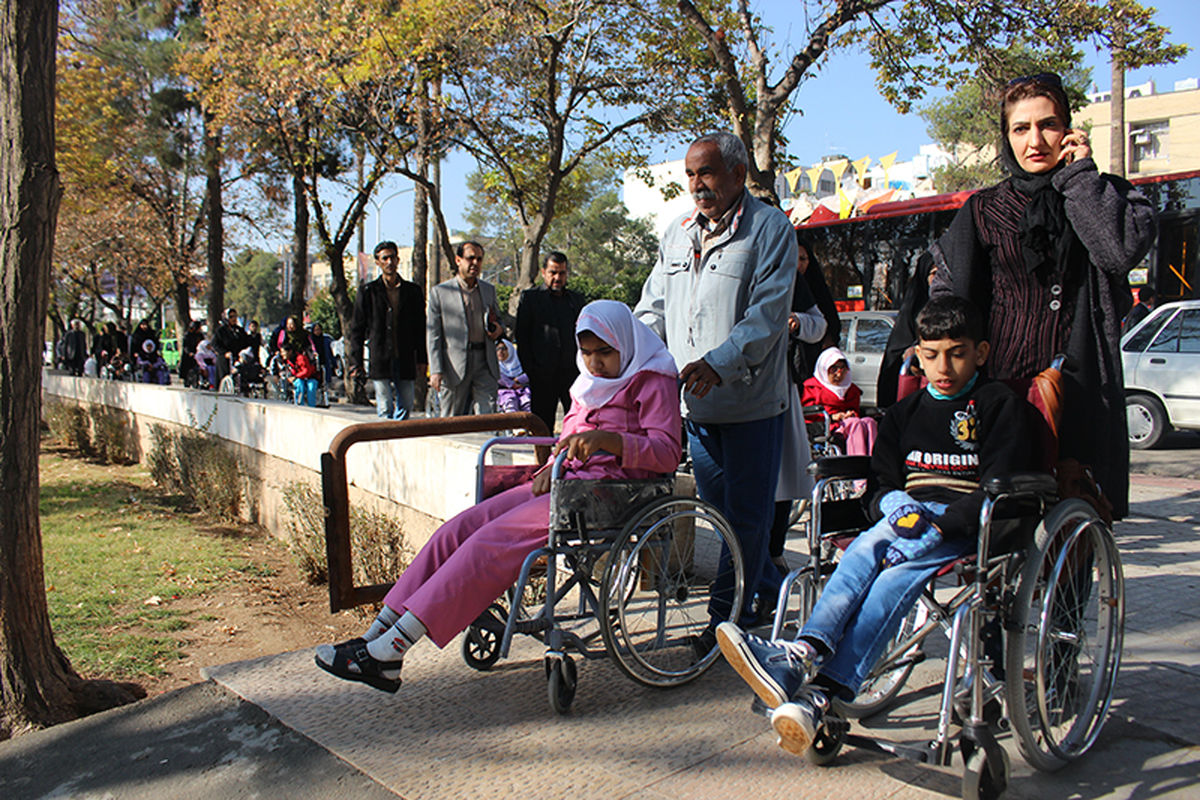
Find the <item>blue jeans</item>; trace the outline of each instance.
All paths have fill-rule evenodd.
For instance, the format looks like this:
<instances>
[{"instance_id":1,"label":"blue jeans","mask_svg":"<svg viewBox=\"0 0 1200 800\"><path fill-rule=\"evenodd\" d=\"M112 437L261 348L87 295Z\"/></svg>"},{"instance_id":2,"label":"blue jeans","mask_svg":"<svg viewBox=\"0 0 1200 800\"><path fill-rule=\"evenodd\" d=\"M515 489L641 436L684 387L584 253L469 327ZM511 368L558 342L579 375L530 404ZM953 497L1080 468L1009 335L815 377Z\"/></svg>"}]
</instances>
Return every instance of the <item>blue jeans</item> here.
<instances>
[{"instance_id":1,"label":"blue jeans","mask_svg":"<svg viewBox=\"0 0 1200 800\"><path fill-rule=\"evenodd\" d=\"M768 573L776 583L779 577L768 557L770 527L773 519L775 486L780 471L784 418L783 414L753 422L701 424L690 420L685 424L699 497L717 506L727 519L739 541L743 553L745 596L737 615L739 624L750 625L754 620L753 599L756 589ZM713 585L709 613L714 620L730 619L733 585L728 568L729 556L722 553L720 577Z\"/></svg>"},{"instance_id":2,"label":"blue jeans","mask_svg":"<svg viewBox=\"0 0 1200 800\"><path fill-rule=\"evenodd\" d=\"M899 506L915 502L904 492L894 491L887 494L880 503L884 518L853 540L846 550L799 635L820 642L833 653L821 665L820 673L856 693L930 579L942 565L976 549L976 541L968 537L946 540L923 556L886 569L880 569L888 545L898 537L886 518ZM945 510L945 503L918 503L936 516Z\"/></svg>"},{"instance_id":3,"label":"blue jeans","mask_svg":"<svg viewBox=\"0 0 1200 800\"><path fill-rule=\"evenodd\" d=\"M294 402L298 405L305 405L316 407L316 395L318 384L317 379L313 378L293 378L294 396Z\"/></svg>"},{"instance_id":4,"label":"blue jeans","mask_svg":"<svg viewBox=\"0 0 1200 800\"><path fill-rule=\"evenodd\" d=\"M373 380L377 415L386 419L404 420L408 417L414 405L415 380L396 377L398 361L393 359L391 371L393 377Z\"/></svg>"}]
</instances>

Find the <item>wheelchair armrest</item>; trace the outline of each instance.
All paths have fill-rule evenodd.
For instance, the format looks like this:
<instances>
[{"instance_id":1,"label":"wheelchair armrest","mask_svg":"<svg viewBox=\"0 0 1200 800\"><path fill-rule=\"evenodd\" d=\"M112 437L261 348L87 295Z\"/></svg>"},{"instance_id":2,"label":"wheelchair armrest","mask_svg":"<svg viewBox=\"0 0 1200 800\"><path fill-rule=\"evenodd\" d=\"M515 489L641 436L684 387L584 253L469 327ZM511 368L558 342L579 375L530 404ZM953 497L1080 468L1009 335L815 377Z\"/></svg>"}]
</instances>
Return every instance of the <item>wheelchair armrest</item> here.
<instances>
[{"instance_id":1,"label":"wheelchair armrest","mask_svg":"<svg viewBox=\"0 0 1200 800\"><path fill-rule=\"evenodd\" d=\"M985 482L982 488L988 496L994 498L1004 494L1025 494L1034 495L1046 500L1054 500L1057 496L1058 487L1056 479L1048 473L1036 472L1026 472L992 478Z\"/></svg>"},{"instance_id":2,"label":"wheelchair armrest","mask_svg":"<svg viewBox=\"0 0 1200 800\"><path fill-rule=\"evenodd\" d=\"M853 456L838 456L819 458L809 464L807 468L810 475L817 479L826 478L856 478L863 479L868 478L871 456L855 455Z\"/></svg>"}]
</instances>

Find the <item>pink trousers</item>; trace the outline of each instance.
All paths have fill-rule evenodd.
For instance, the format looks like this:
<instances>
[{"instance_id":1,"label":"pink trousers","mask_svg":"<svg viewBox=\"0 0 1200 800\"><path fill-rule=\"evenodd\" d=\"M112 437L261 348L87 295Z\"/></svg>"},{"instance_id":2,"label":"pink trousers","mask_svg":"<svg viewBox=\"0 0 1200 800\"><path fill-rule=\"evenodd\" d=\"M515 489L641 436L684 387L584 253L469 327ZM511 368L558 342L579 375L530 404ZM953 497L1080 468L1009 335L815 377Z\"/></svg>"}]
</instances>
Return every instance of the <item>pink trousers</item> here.
<instances>
[{"instance_id":1,"label":"pink trousers","mask_svg":"<svg viewBox=\"0 0 1200 800\"><path fill-rule=\"evenodd\" d=\"M841 420L839 431L845 438L847 455L871 455L877 434L877 425L874 419L867 417L848 417Z\"/></svg>"},{"instance_id":2,"label":"pink trousers","mask_svg":"<svg viewBox=\"0 0 1200 800\"><path fill-rule=\"evenodd\" d=\"M385 597L384 603L399 614L409 610L424 624L432 641L442 648L468 626L497 598L516 581L525 556L547 543L550 494L534 496L529 483L505 491L462 512L441 526L417 555Z\"/></svg>"}]
</instances>

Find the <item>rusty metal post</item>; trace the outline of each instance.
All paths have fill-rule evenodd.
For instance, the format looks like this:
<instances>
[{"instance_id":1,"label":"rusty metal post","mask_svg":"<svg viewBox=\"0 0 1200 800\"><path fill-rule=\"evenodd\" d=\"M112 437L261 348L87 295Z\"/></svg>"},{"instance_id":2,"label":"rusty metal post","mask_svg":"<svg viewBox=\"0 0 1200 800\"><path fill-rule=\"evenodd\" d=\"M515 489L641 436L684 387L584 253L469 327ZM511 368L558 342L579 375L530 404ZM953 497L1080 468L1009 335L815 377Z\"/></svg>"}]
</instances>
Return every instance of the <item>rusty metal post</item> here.
<instances>
[{"instance_id":1,"label":"rusty metal post","mask_svg":"<svg viewBox=\"0 0 1200 800\"><path fill-rule=\"evenodd\" d=\"M334 437L327 452L321 455L322 484L330 603L331 612L379 601L390 587L390 583L360 587L354 586L349 519L349 498L346 465L346 453L355 443L500 430L527 430L532 436L545 436L550 433L541 419L529 412L396 421L384 420L347 426Z\"/></svg>"}]
</instances>

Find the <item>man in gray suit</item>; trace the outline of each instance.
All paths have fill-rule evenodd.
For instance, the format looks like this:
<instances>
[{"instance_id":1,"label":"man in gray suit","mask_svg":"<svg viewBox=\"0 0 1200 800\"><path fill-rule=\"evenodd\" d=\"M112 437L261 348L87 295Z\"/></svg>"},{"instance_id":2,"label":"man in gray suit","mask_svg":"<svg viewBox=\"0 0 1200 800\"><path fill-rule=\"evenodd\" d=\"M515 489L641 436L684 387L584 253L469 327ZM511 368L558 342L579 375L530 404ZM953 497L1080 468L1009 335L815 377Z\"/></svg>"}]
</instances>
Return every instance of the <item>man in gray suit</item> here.
<instances>
[{"instance_id":1,"label":"man in gray suit","mask_svg":"<svg viewBox=\"0 0 1200 800\"><path fill-rule=\"evenodd\" d=\"M484 253L483 247L475 242L463 242L456 249L457 276L433 287L430 294L426 325L431 388L437 392L441 416L466 415L472 405L476 414L493 413L498 389L499 366L494 341L503 334L494 286L479 279Z\"/></svg>"}]
</instances>

